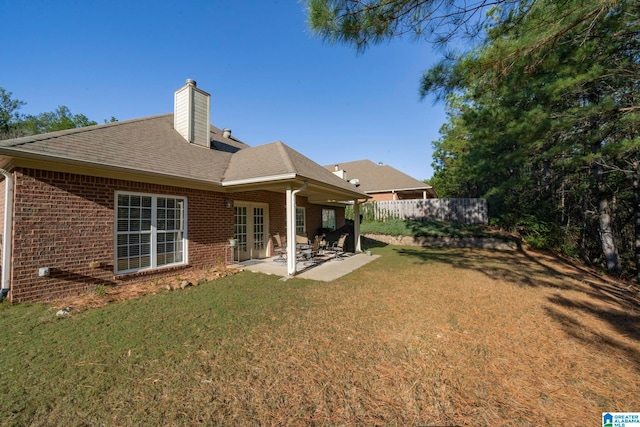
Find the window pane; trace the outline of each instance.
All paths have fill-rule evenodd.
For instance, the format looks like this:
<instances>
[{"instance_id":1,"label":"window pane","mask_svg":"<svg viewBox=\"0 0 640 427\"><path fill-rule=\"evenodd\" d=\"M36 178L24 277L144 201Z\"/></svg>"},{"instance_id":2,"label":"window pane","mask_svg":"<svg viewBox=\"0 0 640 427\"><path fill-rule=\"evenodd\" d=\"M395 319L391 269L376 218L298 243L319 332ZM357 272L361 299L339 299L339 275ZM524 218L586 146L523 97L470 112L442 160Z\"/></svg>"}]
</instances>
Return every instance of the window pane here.
<instances>
[{"instance_id":1,"label":"window pane","mask_svg":"<svg viewBox=\"0 0 640 427\"><path fill-rule=\"evenodd\" d=\"M117 210L117 214L119 219L122 218L127 218L129 214L129 210L128 207L124 206L125 207L119 207Z\"/></svg>"},{"instance_id":2,"label":"window pane","mask_svg":"<svg viewBox=\"0 0 640 427\"><path fill-rule=\"evenodd\" d=\"M335 230L336 227L335 210L331 209L323 209L322 212L322 228L328 228L334 230Z\"/></svg>"},{"instance_id":3,"label":"window pane","mask_svg":"<svg viewBox=\"0 0 640 427\"><path fill-rule=\"evenodd\" d=\"M129 268L128 263L128 259L124 258L126 259L118 259L117 266L117 271L121 271L128 270Z\"/></svg>"},{"instance_id":4,"label":"window pane","mask_svg":"<svg viewBox=\"0 0 640 427\"><path fill-rule=\"evenodd\" d=\"M129 269L135 269L140 267L140 265L139 258L129 258Z\"/></svg>"},{"instance_id":5,"label":"window pane","mask_svg":"<svg viewBox=\"0 0 640 427\"><path fill-rule=\"evenodd\" d=\"M119 246L117 249L117 257L118 259L127 258L128 256L128 246Z\"/></svg>"},{"instance_id":6,"label":"window pane","mask_svg":"<svg viewBox=\"0 0 640 427\"><path fill-rule=\"evenodd\" d=\"M296 207L296 233L297 233L301 234L305 232L306 227L305 226L305 209L300 207Z\"/></svg>"},{"instance_id":7,"label":"window pane","mask_svg":"<svg viewBox=\"0 0 640 427\"><path fill-rule=\"evenodd\" d=\"M115 245L117 257L116 264L117 271L129 271L181 262L185 259L183 239L184 223L181 219L185 217L184 209L187 203L182 199L150 196L119 194L116 199L116 212L117 216ZM157 223L155 228L152 219L154 215L151 209L153 205L157 206L155 214ZM151 246L152 234L156 235L157 245ZM176 231L168 233L162 232L168 226Z\"/></svg>"}]
</instances>

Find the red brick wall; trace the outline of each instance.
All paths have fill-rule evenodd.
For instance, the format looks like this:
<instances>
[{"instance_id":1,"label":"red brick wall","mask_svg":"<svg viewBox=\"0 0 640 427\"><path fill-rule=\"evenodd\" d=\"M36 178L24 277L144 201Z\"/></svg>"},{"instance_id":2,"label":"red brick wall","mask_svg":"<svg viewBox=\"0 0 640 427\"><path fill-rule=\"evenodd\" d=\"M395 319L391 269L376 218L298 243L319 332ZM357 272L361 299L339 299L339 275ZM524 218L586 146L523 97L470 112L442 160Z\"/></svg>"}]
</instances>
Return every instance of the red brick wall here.
<instances>
[{"instance_id":1,"label":"red brick wall","mask_svg":"<svg viewBox=\"0 0 640 427\"><path fill-rule=\"evenodd\" d=\"M117 285L179 275L176 271L185 268L204 268L224 262L224 249L233 233L233 209L226 208L225 199L269 203L270 232L286 234L285 194L266 191L243 192L230 194L66 173L19 168L15 172L15 187L12 277L10 299L14 302L51 300L88 291L99 285ZM118 276L114 276L114 207L116 190L187 197L188 266L183 266ZM306 198L298 197L297 203L306 208L308 233L312 238L321 224L321 206L309 204ZM50 277L38 277L40 267L50 267ZM336 208L338 225L344 222L344 209ZM91 262L100 262L99 268L90 268ZM0 203L5 190L0 189Z\"/></svg>"},{"instance_id":2,"label":"red brick wall","mask_svg":"<svg viewBox=\"0 0 640 427\"><path fill-rule=\"evenodd\" d=\"M339 228L345 224L345 209L342 207L317 205L308 203L305 198L296 202L301 206L306 207L306 221L307 235L311 240L318 233L318 229L322 227L322 209L328 209L335 210L336 214L336 227Z\"/></svg>"},{"instance_id":3,"label":"red brick wall","mask_svg":"<svg viewBox=\"0 0 640 427\"><path fill-rule=\"evenodd\" d=\"M199 190L56 172L18 168L15 173L14 238L12 282L10 297L13 302L48 300L84 292L101 284L110 285L150 280L157 277L174 277L176 268L160 269L155 271L119 276L114 276L114 215L115 191L128 191L155 194L163 194L186 197L188 208L188 266L203 268L224 262L224 248L233 232L233 210L225 207L225 199L258 201L270 204L271 227L284 228L284 195L267 191L228 194ZM37 277L40 267L50 267L50 277ZM100 262L99 268L90 268L90 262Z\"/></svg>"},{"instance_id":4,"label":"red brick wall","mask_svg":"<svg viewBox=\"0 0 640 427\"><path fill-rule=\"evenodd\" d=\"M385 201L396 200L419 199L423 198L423 191L405 191L401 192L391 193L392 192L384 193L379 193L369 194L373 197L369 201Z\"/></svg>"},{"instance_id":5,"label":"red brick wall","mask_svg":"<svg viewBox=\"0 0 640 427\"><path fill-rule=\"evenodd\" d=\"M386 201L395 200L394 197L393 193L375 193L369 195L373 198L368 200L372 201Z\"/></svg>"},{"instance_id":6,"label":"red brick wall","mask_svg":"<svg viewBox=\"0 0 640 427\"><path fill-rule=\"evenodd\" d=\"M343 207L337 207L335 208L336 212L336 228L340 228L345 225L346 222L345 217L345 208Z\"/></svg>"}]
</instances>

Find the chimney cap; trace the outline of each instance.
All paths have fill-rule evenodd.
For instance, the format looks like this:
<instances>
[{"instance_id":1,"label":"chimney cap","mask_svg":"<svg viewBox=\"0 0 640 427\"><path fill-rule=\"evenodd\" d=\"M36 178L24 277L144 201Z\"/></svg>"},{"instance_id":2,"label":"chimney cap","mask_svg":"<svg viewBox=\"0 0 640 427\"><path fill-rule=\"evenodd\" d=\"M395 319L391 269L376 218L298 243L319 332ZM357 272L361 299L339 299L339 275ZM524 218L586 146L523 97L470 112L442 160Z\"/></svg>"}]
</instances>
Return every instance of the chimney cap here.
<instances>
[{"instance_id":1,"label":"chimney cap","mask_svg":"<svg viewBox=\"0 0 640 427\"><path fill-rule=\"evenodd\" d=\"M186 82L187 85L190 85L196 87L197 85L196 86L196 81L192 79L187 79Z\"/></svg>"}]
</instances>

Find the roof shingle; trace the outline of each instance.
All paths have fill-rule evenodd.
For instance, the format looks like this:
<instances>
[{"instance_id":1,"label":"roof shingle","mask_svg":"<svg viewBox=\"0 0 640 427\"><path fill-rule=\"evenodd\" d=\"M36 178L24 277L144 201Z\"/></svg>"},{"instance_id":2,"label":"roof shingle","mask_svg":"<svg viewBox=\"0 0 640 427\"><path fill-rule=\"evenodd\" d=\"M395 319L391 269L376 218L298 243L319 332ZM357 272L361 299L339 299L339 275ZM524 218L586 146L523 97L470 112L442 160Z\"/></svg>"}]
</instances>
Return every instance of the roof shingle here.
<instances>
[{"instance_id":1,"label":"roof shingle","mask_svg":"<svg viewBox=\"0 0 640 427\"><path fill-rule=\"evenodd\" d=\"M351 184L339 178L311 160L281 142L251 147L233 137L224 138L222 130L211 125L211 148L188 143L173 127L173 114L161 115L0 141L0 156L44 159L133 172L141 172L220 185L224 182L229 182L273 177L275 181L286 175L301 179L309 179L357 195L367 196Z\"/></svg>"},{"instance_id":2,"label":"roof shingle","mask_svg":"<svg viewBox=\"0 0 640 427\"><path fill-rule=\"evenodd\" d=\"M209 149L186 142L173 128L173 114L162 115L87 127L0 141L0 154L12 156L41 157L119 168L132 171L141 171L209 182L218 183L232 155L228 152ZM219 129L212 127L212 138L224 144L222 133ZM247 145L234 140L227 144L238 149Z\"/></svg>"}]
</instances>

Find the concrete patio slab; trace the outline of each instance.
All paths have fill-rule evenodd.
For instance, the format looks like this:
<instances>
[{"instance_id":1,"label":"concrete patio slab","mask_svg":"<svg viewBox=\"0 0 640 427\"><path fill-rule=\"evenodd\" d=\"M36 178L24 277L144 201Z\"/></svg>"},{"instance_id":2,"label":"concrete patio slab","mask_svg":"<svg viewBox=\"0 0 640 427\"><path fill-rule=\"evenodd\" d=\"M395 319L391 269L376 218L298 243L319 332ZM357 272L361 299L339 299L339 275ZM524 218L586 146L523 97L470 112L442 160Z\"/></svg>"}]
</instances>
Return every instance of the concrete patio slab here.
<instances>
[{"instance_id":1,"label":"concrete patio slab","mask_svg":"<svg viewBox=\"0 0 640 427\"><path fill-rule=\"evenodd\" d=\"M380 257L380 255L372 255L368 256L364 253L343 257L339 260L333 259L318 264L307 266L303 262L299 262L297 266L300 271L294 277L327 282L332 281L352 272L372 261ZM273 258L258 260L251 260L240 263L241 267L250 271L281 276L286 279L287 277L286 264Z\"/></svg>"}]
</instances>

